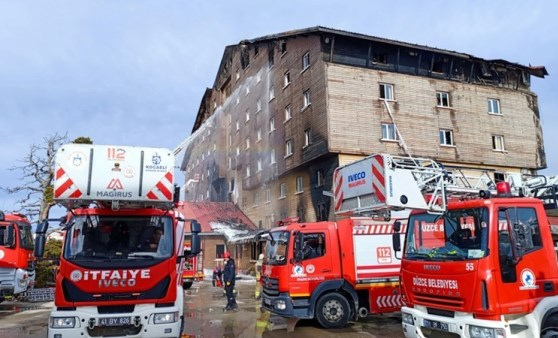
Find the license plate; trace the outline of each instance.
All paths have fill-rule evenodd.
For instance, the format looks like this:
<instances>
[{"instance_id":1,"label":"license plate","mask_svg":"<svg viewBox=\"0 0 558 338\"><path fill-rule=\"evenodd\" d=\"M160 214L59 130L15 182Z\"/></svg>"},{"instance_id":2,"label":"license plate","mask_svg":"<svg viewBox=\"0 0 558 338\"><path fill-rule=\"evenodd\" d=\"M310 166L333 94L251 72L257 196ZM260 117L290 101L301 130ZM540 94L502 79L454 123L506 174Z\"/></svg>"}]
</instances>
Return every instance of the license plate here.
<instances>
[{"instance_id":1,"label":"license plate","mask_svg":"<svg viewBox=\"0 0 558 338\"><path fill-rule=\"evenodd\" d=\"M448 323L447 323L436 321L425 319L423 321L423 326L429 328L438 330L443 331L449 331L449 327Z\"/></svg>"},{"instance_id":2,"label":"license plate","mask_svg":"<svg viewBox=\"0 0 558 338\"><path fill-rule=\"evenodd\" d=\"M99 319L99 326L126 326L131 324L131 317L105 317Z\"/></svg>"},{"instance_id":3,"label":"license plate","mask_svg":"<svg viewBox=\"0 0 558 338\"><path fill-rule=\"evenodd\" d=\"M272 303L270 299L264 297L264 304L271 306Z\"/></svg>"}]
</instances>

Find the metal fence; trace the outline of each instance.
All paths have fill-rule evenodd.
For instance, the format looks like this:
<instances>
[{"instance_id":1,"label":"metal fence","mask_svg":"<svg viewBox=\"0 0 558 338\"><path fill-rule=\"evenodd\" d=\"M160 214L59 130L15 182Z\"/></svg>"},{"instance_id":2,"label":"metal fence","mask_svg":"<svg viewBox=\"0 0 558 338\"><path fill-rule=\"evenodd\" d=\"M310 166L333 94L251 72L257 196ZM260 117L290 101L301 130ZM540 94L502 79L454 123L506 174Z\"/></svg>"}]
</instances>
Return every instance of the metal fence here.
<instances>
[{"instance_id":1,"label":"metal fence","mask_svg":"<svg viewBox=\"0 0 558 338\"><path fill-rule=\"evenodd\" d=\"M22 299L31 302L38 302L53 301L54 299L55 287L50 287L52 288L38 288L30 289L26 292L20 295L19 294L21 300Z\"/></svg>"}]
</instances>

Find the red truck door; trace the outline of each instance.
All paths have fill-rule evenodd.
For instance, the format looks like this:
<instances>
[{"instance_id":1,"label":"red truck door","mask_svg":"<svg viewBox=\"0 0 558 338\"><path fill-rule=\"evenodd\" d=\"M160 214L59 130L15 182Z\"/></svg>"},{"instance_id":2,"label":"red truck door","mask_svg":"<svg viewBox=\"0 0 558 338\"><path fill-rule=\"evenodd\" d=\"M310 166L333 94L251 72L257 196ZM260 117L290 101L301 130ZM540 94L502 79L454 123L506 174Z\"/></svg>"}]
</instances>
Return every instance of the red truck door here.
<instances>
[{"instance_id":1,"label":"red truck door","mask_svg":"<svg viewBox=\"0 0 558 338\"><path fill-rule=\"evenodd\" d=\"M518 313L530 311L535 307L538 298L555 294L552 278L553 269L548 268L548 258L541 236L541 225L534 207L511 207L498 207L498 252L499 270L496 278L500 280L497 290L502 313ZM517 227L521 227L525 241L522 255L514 246L517 241ZM513 263L518 257L520 262Z\"/></svg>"},{"instance_id":2,"label":"red truck door","mask_svg":"<svg viewBox=\"0 0 558 338\"><path fill-rule=\"evenodd\" d=\"M316 286L325 280L333 279L335 276L339 276L339 272L334 269L332 261L333 251L331 235L329 237L327 231L314 231L303 233L303 243L302 250L303 256L301 261L292 264L290 290L291 297L309 297Z\"/></svg>"}]
</instances>

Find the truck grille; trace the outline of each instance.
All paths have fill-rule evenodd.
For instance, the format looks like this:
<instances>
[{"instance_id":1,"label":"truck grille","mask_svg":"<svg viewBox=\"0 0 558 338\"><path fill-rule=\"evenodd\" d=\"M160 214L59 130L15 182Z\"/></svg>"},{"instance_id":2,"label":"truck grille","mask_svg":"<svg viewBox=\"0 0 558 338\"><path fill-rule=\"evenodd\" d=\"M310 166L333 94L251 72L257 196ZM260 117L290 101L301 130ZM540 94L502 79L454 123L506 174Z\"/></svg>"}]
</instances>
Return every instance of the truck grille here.
<instances>
[{"instance_id":1,"label":"truck grille","mask_svg":"<svg viewBox=\"0 0 558 338\"><path fill-rule=\"evenodd\" d=\"M263 288L263 292L270 296L275 296L279 295L279 280L274 278L264 277L262 278Z\"/></svg>"},{"instance_id":2,"label":"truck grille","mask_svg":"<svg viewBox=\"0 0 558 338\"><path fill-rule=\"evenodd\" d=\"M459 297L451 297L439 295L421 294L416 294L414 298L417 304L429 306L433 307L442 306L448 306L460 308L464 306L464 300Z\"/></svg>"},{"instance_id":3,"label":"truck grille","mask_svg":"<svg viewBox=\"0 0 558 338\"><path fill-rule=\"evenodd\" d=\"M99 306L97 307L98 311L99 314L103 314L122 313L133 313L135 306L133 305L124 305L120 306Z\"/></svg>"}]
</instances>

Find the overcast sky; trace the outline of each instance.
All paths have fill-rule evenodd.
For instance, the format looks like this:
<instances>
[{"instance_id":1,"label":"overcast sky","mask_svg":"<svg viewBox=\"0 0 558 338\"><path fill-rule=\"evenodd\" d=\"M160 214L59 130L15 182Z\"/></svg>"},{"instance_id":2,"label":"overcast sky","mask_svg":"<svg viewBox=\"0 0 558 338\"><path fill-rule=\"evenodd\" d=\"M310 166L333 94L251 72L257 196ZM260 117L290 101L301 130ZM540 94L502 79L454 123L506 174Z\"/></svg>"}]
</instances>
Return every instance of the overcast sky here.
<instances>
[{"instance_id":1,"label":"overcast sky","mask_svg":"<svg viewBox=\"0 0 558 338\"><path fill-rule=\"evenodd\" d=\"M539 97L549 174L558 174L558 94L558 39L556 17L558 1L312 1L278 1L102 0L80 1L0 0L0 186L16 186L21 173L7 170L27 153L30 144L41 143L44 137L55 133L68 134L70 140L79 136L89 136L98 144L141 145L174 148L189 135L205 88L212 86L225 47L243 40L317 25L471 54L486 59L501 59L526 65L545 65L550 75L546 79L532 78L532 89ZM13 210L15 197L0 191L0 210Z\"/></svg>"}]
</instances>

